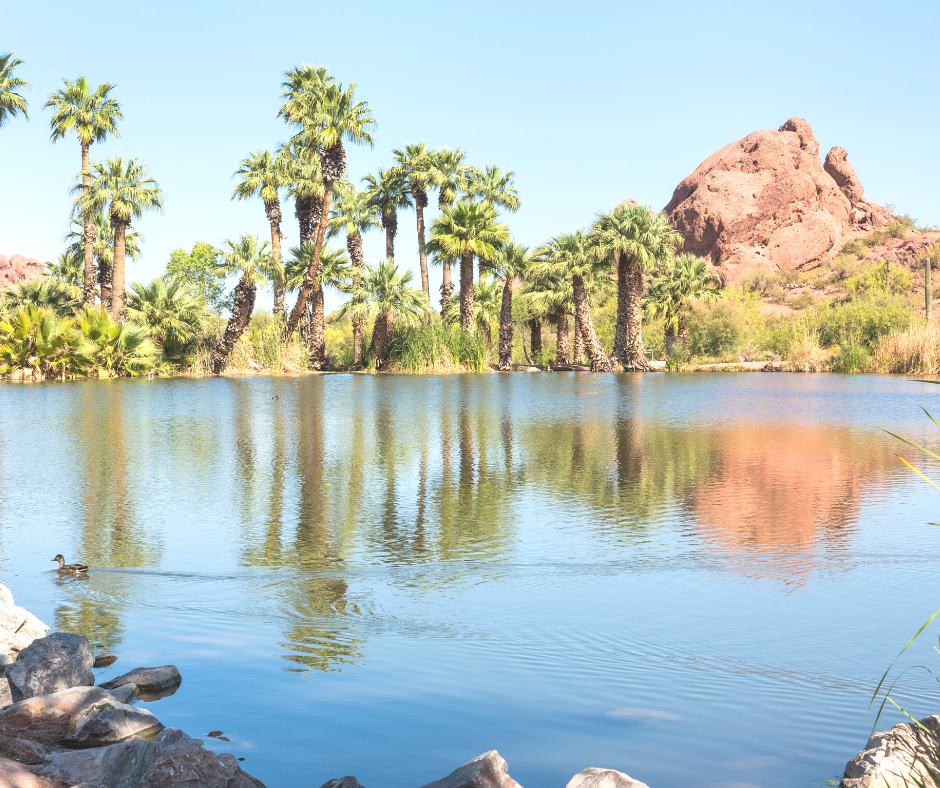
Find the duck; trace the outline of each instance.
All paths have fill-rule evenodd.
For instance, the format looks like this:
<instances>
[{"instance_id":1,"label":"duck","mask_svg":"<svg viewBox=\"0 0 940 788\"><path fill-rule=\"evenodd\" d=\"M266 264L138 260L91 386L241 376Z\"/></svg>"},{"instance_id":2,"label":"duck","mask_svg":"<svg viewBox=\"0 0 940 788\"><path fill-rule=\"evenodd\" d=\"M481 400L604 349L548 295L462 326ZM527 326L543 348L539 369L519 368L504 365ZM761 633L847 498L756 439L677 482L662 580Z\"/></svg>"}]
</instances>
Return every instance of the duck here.
<instances>
[{"instance_id":1,"label":"duck","mask_svg":"<svg viewBox=\"0 0 940 788\"><path fill-rule=\"evenodd\" d=\"M61 574L82 575L87 574L89 567L83 564L66 564L64 558L60 553L50 560L59 562L58 572Z\"/></svg>"}]
</instances>

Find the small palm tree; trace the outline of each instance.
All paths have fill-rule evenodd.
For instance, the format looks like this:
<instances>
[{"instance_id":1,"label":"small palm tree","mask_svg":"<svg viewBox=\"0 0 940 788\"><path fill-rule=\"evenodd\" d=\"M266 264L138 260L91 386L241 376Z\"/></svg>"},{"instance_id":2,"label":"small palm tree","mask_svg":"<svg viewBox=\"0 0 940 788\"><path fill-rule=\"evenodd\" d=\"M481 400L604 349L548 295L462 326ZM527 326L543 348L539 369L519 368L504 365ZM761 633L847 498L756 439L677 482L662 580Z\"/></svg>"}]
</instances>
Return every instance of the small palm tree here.
<instances>
[{"instance_id":1,"label":"small palm tree","mask_svg":"<svg viewBox=\"0 0 940 788\"><path fill-rule=\"evenodd\" d=\"M400 271L390 259L373 266L369 266L361 283L351 285L348 289L353 298L341 307L340 314L354 319L358 317L375 321L372 342L376 369L381 369L385 362L385 352L389 334L393 325L418 325L430 311L430 305L421 290L410 288L414 273L409 270Z\"/></svg>"},{"instance_id":2,"label":"small palm tree","mask_svg":"<svg viewBox=\"0 0 940 788\"><path fill-rule=\"evenodd\" d=\"M505 173L497 166L487 166L484 171L474 171L469 178L468 192L471 196L490 202L493 206L503 208L511 212L517 211L522 204L514 185L514 173L510 171Z\"/></svg>"},{"instance_id":3,"label":"small palm tree","mask_svg":"<svg viewBox=\"0 0 940 788\"><path fill-rule=\"evenodd\" d=\"M424 211L428 205L427 189L432 185L428 175L429 155L425 142L407 145L404 149L395 149L393 153L398 167L406 179L407 187L411 194L416 212L419 261L423 289L430 303L430 297L425 231Z\"/></svg>"},{"instance_id":4,"label":"small palm tree","mask_svg":"<svg viewBox=\"0 0 940 788\"><path fill-rule=\"evenodd\" d=\"M114 247L114 231L107 211L101 210L94 214L93 252L97 267L97 277L101 305L111 309L112 298ZM76 228L66 236L66 240L72 240L68 253L82 257L84 246L84 224L82 219L72 220ZM125 255L135 261L140 259L143 236L129 228L125 234Z\"/></svg>"},{"instance_id":5,"label":"small palm tree","mask_svg":"<svg viewBox=\"0 0 940 788\"><path fill-rule=\"evenodd\" d=\"M81 193L76 204L87 224L89 217L109 203L109 223L114 232L114 252L112 272L112 293L111 314L115 320L123 320L126 307L125 278L126 239L132 219L141 217L145 210L163 210L163 194L155 180L147 175L146 167L136 157L126 162L119 156L108 160L104 165L95 161L90 187Z\"/></svg>"},{"instance_id":6,"label":"small palm tree","mask_svg":"<svg viewBox=\"0 0 940 788\"><path fill-rule=\"evenodd\" d=\"M53 108L53 116L50 122L52 130L51 138L53 143L74 131L81 145L82 169L82 191L88 192L91 182L90 146L96 142L102 142L110 135L119 136L116 123L123 119L118 102L108 95L117 86L110 83L103 83L90 92L87 80L83 75L72 82L63 79L64 87L50 95L43 108ZM94 234L93 218L96 211L92 205L88 203L87 210L82 212L84 237L84 259L83 302L90 305L94 303L95 275L93 254Z\"/></svg>"},{"instance_id":7,"label":"small palm tree","mask_svg":"<svg viewBox=\"0 0 940 788\"><path fill-rule=\"evenodd\" d=\"M12 52L0 56L0 128L10 119L20 113L28 120L27 109L27 100L16 91L23 87L30 87L30 83L22 79L13 76L13 70L18 66L22 65L23 61L14 57Z\"/></svg>"},{"instance_id":8,"label":"small palm tree","mask_svg":"<svg viewBox=\"0 0 940 788\"><path fill-rule=\"evenodd\" d=\"M80 290L83 283L83 261L80 248L77 255L71 246L65 251L60 253L56 262L46 261L44 265L46 273L51 277L78 288Z\"/></svg>"},{"instance_id":9,"label":"small palm tree","mask_svg":"<svg viewBox=\"0 0 940 788\"><path fill-rule=\"evenodd\" d=\"M569 341L569 317L574 311L572 280L570 274L564 274L554 270L547 272L543 270L539 276L530 271L524 286L523 294L528 310L552 320L556 328L556 346L555 365L566 365L578 360L578 352L572 353ZM598 280L585 281L589 303L591 294L591 285Z\"/></svg>"},{"instance_id":10,"label":"small palm tree","mask_svg":"<svg viewBox=\"0 0 940 788\"><path fill-rule=\"evenodd\" d=\"M592 253L588 246L586 235L582 229L571 233L565 233L554 237L535 253L534 274L539 277L571 277L576 323L585 343L587 352L591 359L593 371L610 371L613 365L611 360L605 353L598 340L588 305L587 291L585 282L606 275L607 264Z\"/></svg>"},{"instance_id":11,"label":"small palm tree","mask_svg":"<svg viewBox=\"0 0 940 788\"><path fill-rule=\"evenodd\" d=\"M183 281L170 277L157 277L148 284L138 283L132 285L128 305L129 319L145 327L161 354L168 359L178 359L185 351L186 347L212 319L213 315L205 300Z\"/></svg>"},{"instance_id":12,"label":"small palm tree","mask_svg":"<svg viewBox=\"0 0 940 788\"><path fill-rule=\"evenodd\" d=\"M670 353L677 338L684 345L688 336L688 324L687 313L689 305L697 301L707 302L719 299L722 295L722 280L706 261L696 256L687 254L678 256L667 270L657 277L653 278L643 298L643 306L650 318L663 317L666 353Z\"/></svg>"},{"instance_id":13,"label":"small palm tree","mask_svg":"<svg viewBox=\"0 0 940 788\"><path fill-rule=\"evenodd\" d=\"M367 199L364 193L358 192L351 184L337 190L337 199L333 206L328 225L328 234L330 238L344 231L346 237L346 246L355 275L360 275L365 269L363 249L362 233L379 226L378 210ZM362 365L363 355L364 322L360 317L353 321L353 364Z\"/></svg>"},{"instance_id":14,"label":"small palm tree","mask_svg":"<svg viewBox=\"0 0 940 788\"><path fill-rule=\"evenodd\" d=\"M366 187L363 192L368 202L380 212L382 226L386 234L386 259L394 259L394 243L398 226L397 213L399 209L413 207L406 179L400 168L380 169L377 175L368 174L362 180Z\"/></svg>"},{"instance_id":15,"label":"small palm tree","mask_svg":"<svg viewBox=\"0 0 940 788\"><path fill-rule=\"evenodd\" d=\"M270 150L255 151L242 160L233 177L238 177L239 181L233 193L232 199L244 200L259 195L264 203L266 216L270 224L272 253L275 261L281 264L281 238L280 223L282 217L278 190L289 185L290 179L283 159L276 158ZM275 275L272 279L274 297L273 312L286 319L286 311L283 279Z\"/></svg>"},{"instance_id":16,"label":"small palm tree","mask_svg":"<svg viewBox=\"0 0 940 788\"><path fill-rule=\"evenodd\" d=\"M486 345L490 345L493 325L499 325L501 305L501 296L502 290L498 281L490 282L485 276L473 284L474 298L473 305L475 330L479 331ZM459 302L453 300L448 306L447 323L459 323Z\"/></svg>"},{"instance_id":17,"label":"small palm tree","mask_svg":"<svg viewBox=\"0 0 940 788\"><path fill-rule=\"evenodd\" d=\"M29 304L0 321L0 374L19 373L24 376L43 379L59 377L63 378L79 365L76 353L78 338L72 318L62 318L50 309Z\"/></svg>"},{"instance_id":18,"label":"small palm tree","mask_svg":"<svg viewBox=\"0 0 940 788\"><path fill-rule=\"evenodd\" d=\"M438 189L438 208L453 207L459 193L467 193L471 177L476 173L475 169L464 163L466 155L461 149L451 150L446 147L427 154L427 158L423 173L426 183ZM453 288L451 266L453 261L439 257L443 265L443 279L441 287L441 313L444 314L447 304L453 296Z\"/></svg>"},{"instance_id":19,"label":"small palm tree","mask_svg":"<svg viewBox=\"0 0 940 788\"><path fill-rule=\"evenodd\" d=\"M51 311L60 316L69 316L80 303L81 290L75 286L59 279L47 277L42 279L22 280L18 281L13 289L7 290L0 294L0 311L7 312L31 308Z\"/></svg>"},{"instance_id":20,"label":"small palm tree","mask_svg":"<svg viewBox=\"0 0 940 788\"><path fill-rule=\"evenodd\" d=\"M462 200L452 208L445 207L441 217L434 222L429 249L442 255L446 259L459 259L461 268L460 315L462 329L471 335L474 329L473 308L473 261L474 255L484 264L491 259L502 245L510 241L510 236L506 227L496 221L497 215L492 206L485 202L478 203Z\"/></svg>"},{"instance_id":21,"label":"small palm tree","mask_svg":"<svg viewBox=\"0 0 940 788\"><path fill-rule=\"evenodd\" d=\"M498 366L501 371L508 371L512 369L513 331L512 310L513 289L517 281L522 282L527 277L532 262L528 247L515 243L510 243L503 247L484 267L503 283L499 320L499 359Z\"/></svg>"},{"instance_id":22,"label":"small palm tree","mask_svg":"<svg viewBox=\"0 0 940 788\"><path fill-rule=\"evenodd\" d=\"M233 348L249 324L258 287L267 283L264 272L273 264L273 257L266 242L259 242L258 236L243 233L237 242L227 238L219 252L219 257L215 267L215 274L221 278L231 275L239 275L239 280L233 294L233 305L225 330L212 350L212 367L215 374L221 373Z\"/></svg>"},{"instance_id":23,"label":"small palm tree","mask_svg":"<svg viewBox=\"0 0 940 788\"><path fill-rule=\"evenodd\" d=\"M76 316L76 326L79 332L79 343L76 354L84 361L86 373L95 376L133 376L153 368L158 356L157 348L150 339L146 328L131 322L119 323L104 308L84 305Z\"/></svg>"},{"instance_id":24,"label":"small palm tree","mask_svg":"<svg viewBox=\"0 0 940 788\"><path fill-rule=\"evenodd\" d=\"M344 251L331 249L326 243L321 250L317 281L315 282L309 301L310 309L308 335L308 353L310 369L321 370L326 364L324 290L325 285L339 289L346 288L350 278L349 259ZM295 247L290 250L291 257L285 268L286 279L291 289L298 289L302 284L310 258L315 252L315 245L311 242L302 248Z\"/></svg>"}]
</instances>

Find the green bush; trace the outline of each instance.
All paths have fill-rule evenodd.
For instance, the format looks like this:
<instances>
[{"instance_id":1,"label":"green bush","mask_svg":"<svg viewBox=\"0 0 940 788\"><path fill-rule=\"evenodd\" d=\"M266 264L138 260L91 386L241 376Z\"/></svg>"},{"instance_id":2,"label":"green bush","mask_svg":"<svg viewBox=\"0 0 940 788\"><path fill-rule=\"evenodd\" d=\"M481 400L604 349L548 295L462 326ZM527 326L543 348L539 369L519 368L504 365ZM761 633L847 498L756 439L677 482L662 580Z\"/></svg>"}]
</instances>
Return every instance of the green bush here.
<instances>
[{"instance_id":1,"label":"green bush","mask_svg":"<svg viewBox=\"0 0 940 788\"><path fill-rule=\"evenodd\" d=\"M870 354L867 348L852 342L839 345L839 351L833 361L833 371L844 373L852 373L866 371L870 358Z\"/></svg>"},{"instance_id":2,"label":"green bush","mask_svg":"<svg viewBox=\"0 0 940 788\"><path fill-rule=\"evenodd\" d=\"M899 299L883 296L866 299L859 299L848 302L830 304L816 310L820 345L824 347L840 346L847 342L855 342L871 349L882 336L904 329L910 324L911 314L909 307Z\"/></svg>"},{"instance_id":3,"label":"green bush","mask_svg":"<svg viewBox=\"0 0 940 788\"><path fill-rule=\"evenodd\" d=\"M407 372L440 371L464 368L470 371L483 371L487 366L488 349L484 339L478 334L470 335L461 330L459 326L434 323L412 327L400 326L394 329L389 337L387 346L388 368Z\"/></svg>"},{"instance_id":4,"label":"green bush","mask_svg":"<svg viewBox=\"0 0 940 788\"><path fill-rule=\"evenodd\" d=\"M736 351L745 342L748 332L748 324L745 316L735 303L728 301L721 301L711 305L709 309L692 311L689 318L689 349L695 356L719 356L723 353Z\"/></svg>"}]
</instances>

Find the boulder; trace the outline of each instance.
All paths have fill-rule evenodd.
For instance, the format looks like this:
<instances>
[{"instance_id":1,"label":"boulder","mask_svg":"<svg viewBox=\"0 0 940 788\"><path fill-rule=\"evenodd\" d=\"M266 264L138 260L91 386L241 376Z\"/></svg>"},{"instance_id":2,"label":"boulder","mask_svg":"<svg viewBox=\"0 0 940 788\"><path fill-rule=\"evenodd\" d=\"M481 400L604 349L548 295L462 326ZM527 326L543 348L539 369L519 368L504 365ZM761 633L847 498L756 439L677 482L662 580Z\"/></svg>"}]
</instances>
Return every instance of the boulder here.
<instances>
[{"instance_id":1,"label":"boulder","mask_svg":"<svg viewBox=\"0 0 940 788\"><path fill-rule=\"evenodd\" d=\"M137 788L143 778L151 769L161 754L160 746L152 741L136 740L95 749L56 753L36 772L41 776L60 781L72 786L85 782L115 788Z\"/></svg>"},{"instance_id":2,"label":"boulder","mask_svg":"<svg viewBox=\"0 0 940 788\"><path fill-rule=\"evenodd\" d=\"M509 776L507 763L495 749L481 755L464 764L446 777L423 786L423 788L518 788L518 784Z\"/></svg>"},{"instance_id":3,"label":"boulder","mask_svg":"<svg viewBox=\"0 0 940 788\"><path fill-rule=\"evenodd\" d=\"M75 730L63 739L62 745L72 748L84 748L104 746L129 740L135 736L148 738L160 732L164 727L151 712L121 703L107 701L101 704L96 704L87 709L75 722Z\"/></svg>"},{"instance_id":4,"label":"boulder","mask_svg":"<svg viewBox=\"0 0 940 788\"><path fill-rule=\"evenodd\" d=\"M136 698L137 694L135 685L131 684L126 684L108 691L118 702L128 704L132 703Z\"/></svg>"},{"instance_id":5,"label":"boulder","mask_svg":"<svg viewBox=\"0 0 940 788\"><path fill-rule=\"evenodd\" d=\"M138 668L109 681L102 683L101 687L107 689L114 689L128 685L133 685L137 696L144 701L153 700L173 694L181 682L181 676L177 668L173 664L159 667L147 668Z\"/></svg>"},{"instance_id":6,"label":"boulder","mask_svg":"<svg viewBox=\"0 0 940 788\"><path fill-rule=\"evenodd\" d=\"M138 788L265 788L260 781L241 770L235 757L228 753L221 754L198 748L180 748L166 752L160 756L138 784Z\"/></svg>"},{"instance_id":7,"label":"boulder","mask_svg":"<svg viewBox=\"0 0 940 788\"><path fill-rule=\"evenodd\" d=\"M94 684L94 675L91 670L94 658L86 638L76 634L58 632L35 640L20 653L16 662L8 667L5 674L10 686L12 700L16 702L35 696L44 695L79 686L90 686Z\"/></svg>"},{"instance_id":8,"label":"boulder","mask_svg":"<svg viewBox=\"0 0 940 788\"><path fill-rule=\"evenodd\" d=\"M824 169L833 179L852 206L863 200L864 188L860 182L857 175L848 158L846 149L841 147L833 147L827 155L824 164Z\"/></svg>"},{"instance_id":9,"label":"boulder","mask_svg":"<svg viewBox=\"0 0 940 788\"><path fill-rule=\"evenodd\" d=\"M159 744L164 755L177 749L204 749L204 745L201 740L192 738L182 730L170 727L172 728L165 728L152 739Z\"/></svg>"},{"instance_id":10,"label":"boulder","mask_svg":"<svg viewBox=\"0 0 940 788\"><path fill-rule=\"evenodd\" d=\"M867 230L885 226L895 221L895 216L890 210L882 206L862 200L854 205L851 216L851 220L856 229Z\"/></svg>"},{"instance_id":11,"label":"boulder","mask_svg":"<svg viewBox=\"0 0 940 788\"><path fill-rule=\"evenodd\" d=\"M116 655L109 653L97 655L94 656L93 668L103 668L109 666L119 659Z\"/></svg>"},{"instance_id":12,"label":"boulder","mask_svg":"<svg viewBox=\"0 0 940 788\"><path fill-rule=\"evenodd\" d=\"M19 763L5 758L0 758L0 784L6 788L63 788L63 783L37 775Z\"/></svg>"},{"instance_id":13,"label":"boulder","mask_svg":"<svg viewBox=\"0 0 940 788\"><path fill-rule=\"evenodd\" d=\"M595 768L587 768L574 776L568 783L566 788L648 788L647 785L630 777L626 774L615 770Z\"/></svg>"},{"instance_id":14,"label":"boulder","mask_svg":"<svg viewBox=\"0 0 940 788\"><path fill-rule=\"evenodd\" d=\"M354 776L344 776L344 777L331 780L324 784L321 788L363 788Z\"/></svg>"},{"instance_id":15,"label":"boulder","mask_svg":"<svg viewBox=\"0 0 940 788\"><path fill-rule=\"evenodd\" d=\"M0 584L0 653L5 659L1 660L5 669L15 658L17 654L38 638L42 638L50 628L23 608L15 605L12 594L6 586Z\"/></svg>"},{"instance_id":16,"label":"boulder","mask_svg":"<svg viewBox=\"0 0 940 788\"><path fill-rule=\"evenodd\" d=\"M39 261L32 258L27 258L18 254L14 254L9 258L0 254L0 289L9 289L17 282L24 279L35 279L44 276L44 267Z\"/></svg>"},{"instance_id":17,"label":"boulder","mask_svg":"<svg viewBox=\"0 0 940 788\"><path fill-rule=\"evenodd\" d=\"M823 167L811 129L804 119L792 118L777 130L756 131L711 155L677 187L665 210L685 240L683 251L711 259L726 283L737 282L749 268L794 269L834 256L842 246L842 233L850 224L851 203Z\"/></svg>"},{"instance_id":18,"label":"boulder","mask_svg":"<svg viewBox=\"0 0 940 788\"><path fill-rule=\"evenodd\" d=\"M923 729L912 723L900 723L888 731L875 733L868 741L864 750L847 763L841 783L842 788L900 788L913 785L935 785L929 772L940 773L940 757L937 752L940 745L940 716L935 715L920 720Z\"/></svg>"},{"instance_id":19,"label":"boulder","mask_svg":"<svg viewBox=\"0 0 940 788\"><path fill-rule=\"evenodd\" d=\"M0 758L10 759L27 764L37 764L42 763L49 749L39 743L27 738L0 735Z\"/></svg>"},{"instance_id":20,"label":"boulder","mask_svg":"<svg viewBox=\"0 0 940 788\"><path fill-rule=\"evenodd\" d=\"M12 705L0 712L0 737L28 739L48 747L55 746L68 736L86 716L87 711L96 705L116 702L111 694L97 687L78 687L45 696L37 696Z\"/></svg>"}]
</instances>

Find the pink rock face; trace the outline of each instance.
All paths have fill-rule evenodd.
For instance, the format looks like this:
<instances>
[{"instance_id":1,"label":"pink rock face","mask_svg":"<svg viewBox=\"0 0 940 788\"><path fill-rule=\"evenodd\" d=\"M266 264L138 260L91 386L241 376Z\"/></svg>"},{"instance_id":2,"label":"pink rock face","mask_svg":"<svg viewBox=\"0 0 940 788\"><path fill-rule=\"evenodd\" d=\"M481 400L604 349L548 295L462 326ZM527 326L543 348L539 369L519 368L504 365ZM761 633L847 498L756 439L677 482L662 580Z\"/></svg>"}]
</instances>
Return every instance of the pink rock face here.
<instances>
[{"instance_id":1,"label":"pink rock face","mask_svg":"<svg viewBox=\"0 0 940 788\"><path fill-rule=\"evenodd\" d=\"M827 155L824 164L824 169L834 180L842 192L847 198L853 207L863 199L864 189L854 169L848 159L847 152L843 147L833 147Z\"/></svg>"},{"instance_id":2,"label":"pink rock face","mask_svg":"<svg viewBox=\"0 0 940 788\"><path fill-rule=\"evenodd\" d=\"M42 277L44 273L43 264L32 258L28 258L15 254L8 258L0 253L0 289L9 289L17 282L24 279L34 279Z\"/></svg>"},{"instance_id":3,"label":"pink rock face","mask_svg":"<svg viewBox=\"0 0 940 788\"><path fill-rule=\"evenodd\" d=\"M842 232L850 225L852 205L823 167L809 124L801 118L791 118L777 131L757 131L713 154L677 187L669 204L664 208L685 240L683 251L711 259L728 285L737 281L751 268L791 269L834 256L842 246Z\"/></svg>"}]
</instances>

